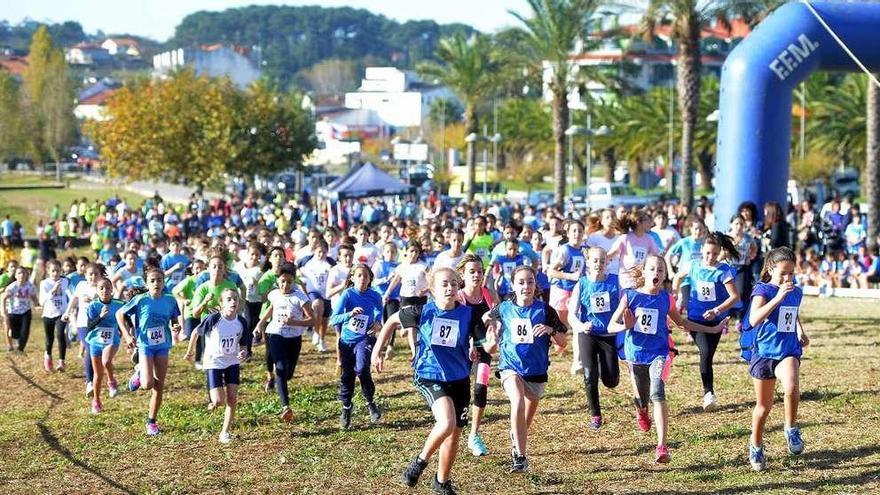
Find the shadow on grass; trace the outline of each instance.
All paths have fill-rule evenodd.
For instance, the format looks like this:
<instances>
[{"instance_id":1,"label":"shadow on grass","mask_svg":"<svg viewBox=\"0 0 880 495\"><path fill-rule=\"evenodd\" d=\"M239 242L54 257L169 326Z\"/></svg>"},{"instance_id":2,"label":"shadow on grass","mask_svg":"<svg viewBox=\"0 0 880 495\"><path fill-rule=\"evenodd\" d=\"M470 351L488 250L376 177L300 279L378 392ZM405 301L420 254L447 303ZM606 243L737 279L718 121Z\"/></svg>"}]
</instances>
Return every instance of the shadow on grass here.
<instances>
[{"instance_id":1,"label":"shadow on grass","mask_svg":"<svg viewBox=\"0 0 880 495\"><path fill-rule=\"evenodd\" d=\"M850 395L855 396L868 395L875 396L880 393L880 390L839 391L829 391L815 390L811 390L803 391L800 398L801 402L818 401L824 401L833 399L843 395Z\"/></svg>"},{"instance_id":2,"label":"shadow on grass","mask_svg":"<svg viewBox=\"0 0 880 495\"><path fill-rule=\"evenodd\" d=\"M48 418L52 410L65 399L49 390L37 383L29 376L23 373L11 359L9 361L10 367L14 373L27 383L51 399L51 403L44 413L43 418L37 421L36 425L44 442L46 443L48 447L60 455L74 465L97 477L112 487L116 490L129 494L137 493L131 489L107 476L94 467L79 459L68 449L61 444L58 439L46 425L45 422Z\"/></svg>"}]
</instances>

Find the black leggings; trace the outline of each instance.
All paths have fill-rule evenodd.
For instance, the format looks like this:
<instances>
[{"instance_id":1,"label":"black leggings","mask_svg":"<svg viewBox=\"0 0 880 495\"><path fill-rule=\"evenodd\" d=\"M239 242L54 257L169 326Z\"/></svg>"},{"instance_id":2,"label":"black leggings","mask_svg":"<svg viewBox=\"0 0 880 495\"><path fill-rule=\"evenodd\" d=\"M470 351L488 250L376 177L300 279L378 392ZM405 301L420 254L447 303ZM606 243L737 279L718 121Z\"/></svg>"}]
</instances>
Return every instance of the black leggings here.
<instances>
[{"instance_id":1,"label":"black leggings","mask_svg":"<svg viewBox=\"0 0 880 495\"><path fill-rule=\"evenodd\" d=\"M400 307L400 301L396 299L389 299L388 303L384 306L383 311L383 323L387 321L390 316L399 311ZM391 333L391 337L389 345L393 347L397 331Z\"/></svg>"},{"instance_id":2,"label":"black leggings","mask_svg":"<svg viewBox=\"0 0 880 495\"><path fill-rule=\"evenodd\" d=\"M302 345L302 336L287 338L276 334L269 334L267 341L269 352L271 354L275 369L275 387L283 407L289 406L289 395L287 382L292 378L298 361Z\"/></svg>"},{"instance_id":3,"label":"black leggings","mask_svg":"<svg viewBox=\"0 0 880 495\"><path fill-rule=\"evenodd\" d=\"M8 319L12 338L18 340L18 351L24 352L30 333L31 316L32 314L30 309L24 313L20 314L9 314Z\"/></svg>"},{"instance_id":4,"label":"black leggings","mask_svg":"<svg viewBox=\"0 0 880 495\"><path fill-rule=\"evenodd\" d=\"M262 302L247 302L246 307L246 319L248 323L248 327L246 330L249 336L251 336L259 321L260 312L262 307ZM247 340L247 349L249 356L252 352L252 343L253 339L252 337Z\"/></svg>"},{"instance_id":5,"label":"black leggings","mask_svg":"<svg viewBox=\"0 0 880 495\"><path fill-rule=\"evenodd\" d=\"M713 359L721 337L721 333L690 332L700 352L700 373L704 394L710 392L714 392L714 384Z\"/></svg>"},{"instance_id":6,"label":"black leggings","mask_svg":"<svg viewBox=\"0 0 880 495\"><path fill-rule=\"evenodd\" d=\"M584 380L587 403L591 416L601 416L598 387L599 379L608 388L613 388L618 385L620 375L616 340L615 336L602 336L583 333L579 333L580 358L584 368Z\"/></svg>"},{"instance_id":7,"label":"black leggings","mask_svg":"<svg viewBox=\"0 0 880 495\"><path fill-rule=\"evenodd\" d=\"M51 358L54 340L58 341L59 360L66 360L67 340L66 333L65 333L67 324L61 319L61 315L53 318L42 317L45 339L45 351Z\"/></svg>"}]
</instances>

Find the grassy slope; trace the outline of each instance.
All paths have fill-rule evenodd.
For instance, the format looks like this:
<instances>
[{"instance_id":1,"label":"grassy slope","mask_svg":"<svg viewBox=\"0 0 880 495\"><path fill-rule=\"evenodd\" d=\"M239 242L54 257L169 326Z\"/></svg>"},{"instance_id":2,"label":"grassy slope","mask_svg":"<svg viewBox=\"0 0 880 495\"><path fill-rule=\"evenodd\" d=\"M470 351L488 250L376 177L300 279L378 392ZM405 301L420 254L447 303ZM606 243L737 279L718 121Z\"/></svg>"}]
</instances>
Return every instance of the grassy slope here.
<instances>
[{"instance_id":1,"label":"grassy slope","mask_svg":"<svg viewBox=\"0 0 880 495\"><path fill-rule=\"evenodd\" d=\"M165 434L149 441L142 432L148 394L140 392L105 400L105 414L90 417L82 390L82 368L74 358L67 374L47 374L40 369L42 333L35 327L27 356L5 356L0 364L0 381L6 391L0 421L0 487L11 493L112 492L190 493L197 492L334 493L404 493L395 480L409 457L418 451L433 421L412 386L406 358L395 358L389 372L377 378L380 402L386 413L382 426L370 426L358 397L353 432L337 430L336 378L332 358L315 354L307 343L292 386L296 422L289 427L276 421L277 397L261 391L263 347L257 349L257 359L243 369L242 404L234 444L222 447L215 441L222 415L205 411L204 378L182 362L182 348L173 349L168 396L159 419ZM601 390L607 425L598 433L587 432L581 381L568 376L566 361L555 358L546 400L542 402L530 442L532 474L516 477L508 475L507 405L497 381L493 381L484 435L492 455L476 460L463 450L453 478L464 493L880 493L880 434L877 430L878 318L872 302L810 299L802 313L813 342L803 362L801 418L808 452L798 460L785 456L781 407L773 409L767 441L770 471L756 475L747 468L746 449L753 396L745 365L739 362L733 336L724 338L716 360L716 388L723 407L717 414L702 413L696 348L685 343L669 386L672 464L658 467L652 463L654 437L636 432L627 377L615 391ZM433 462L416 493L425 493L435 466ZM116 358L123 377L131 369L125 359Z\"/></svg>"}]
</instances>

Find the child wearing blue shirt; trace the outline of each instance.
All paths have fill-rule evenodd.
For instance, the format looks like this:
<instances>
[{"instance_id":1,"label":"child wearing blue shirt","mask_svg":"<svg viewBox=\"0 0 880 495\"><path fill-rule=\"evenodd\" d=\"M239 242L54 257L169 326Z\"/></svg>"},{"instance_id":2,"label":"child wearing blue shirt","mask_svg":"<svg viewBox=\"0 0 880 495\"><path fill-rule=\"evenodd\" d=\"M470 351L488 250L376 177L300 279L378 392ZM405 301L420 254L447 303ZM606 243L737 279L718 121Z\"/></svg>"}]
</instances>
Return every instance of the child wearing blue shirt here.
<instances>
[{"instance_id":1,"label":"child wearing blue shirt","mask_svg":"<svg viewBox=\"0 0 880 495\"><path fill-rule=\"evenodd\" d=\"M749 368L756 394L756 404L752 416L752 430L749 448L749 460L753 470L760 471L766 469L763 440L766 422L773 406L775 386L777 377L782 381L784 392L785 415L784 430L790 454L799 455L804 451L804 443L796 423L799 400L799 371L802 348L810 343L799 318L799 310L803 294L800 288L794 285L795 255L790 248L782 247L770 251L765 258L760 280L752 292L748 320L754 334L754 343Z\"/></svg>"},{"instance_id":2,"label":"child wearing blue shirt","mask_svg":"<svg viewBox=\"0 0 880 495\"><path fill-rule=\"evenodd\" d=\"M339 397L343 407L340 418L340 426L344 429L350 428L353 405L352 401L355 377L359 379L372 423L377 423L381 418L381 413L374 401L375 387L370 371L370 356L376 341L375 335L381 327L383 305L381 296L376 291L369 289L373 279L373 273L366 265L358 264L351 269L347 283L348 288L343 291L332 312L330 323L338 328L339 340L338 344L341 372L339 387Z\"/></svg>"},{"instance_id":3,"label":"child wearing blue shirt","mask_svg":"<svg viewBox=\"0 0 880 495\"><path fill-rule=\"evenodd\" d=\"M94 374L93 387L92 414L98 414L103 410L100 394L105 371L107 375L108 394L111 398L117 396L117 381L114 374L113 360L120 343L120 333L116 318L117 313L123 305L121 301L112 299L113 289L112 284L109 279L100 279L97 284L97 292L98 298L92 301L87 308L87 332L86 336L87 354L91 361Z\"/></svg>"},{"instance_id":4,"label":"child wearing blue shirt","mask_svg":"<svg viewBox=\"0 0 880 495\"><path fill-rule=\"evenodd\" d=\"M565 328L554 309L542 301L535 299L536 289L536 276L532 267L520 266L511 274L514 298L500 303L483 318L489 330L487 334L486 351L491 353L500 348L498 369L502 385L509 398L511 406L512 462L511 473L528 473L528 463L526 455L528 430L534 419L540 400L544 393L550 361L549 352L551 341L561 349L566 346Z\"/></svg>"},{"instance_id":5,"label":"child wearing blue shirt","mask_svg":"<svg viewBox=\"0 0 880 495\"><path fill-rule=\"evenodd\" d=\"M516 268L525 264L525 257L519 253L520 246L518 240L514 239L510 239L505 242L505 251L503 255L495 255L490 262L494 273L498 274L495 280L496 287L499 298L504 299L513 293L512 274Z\"/></svg>"}]
</instances>

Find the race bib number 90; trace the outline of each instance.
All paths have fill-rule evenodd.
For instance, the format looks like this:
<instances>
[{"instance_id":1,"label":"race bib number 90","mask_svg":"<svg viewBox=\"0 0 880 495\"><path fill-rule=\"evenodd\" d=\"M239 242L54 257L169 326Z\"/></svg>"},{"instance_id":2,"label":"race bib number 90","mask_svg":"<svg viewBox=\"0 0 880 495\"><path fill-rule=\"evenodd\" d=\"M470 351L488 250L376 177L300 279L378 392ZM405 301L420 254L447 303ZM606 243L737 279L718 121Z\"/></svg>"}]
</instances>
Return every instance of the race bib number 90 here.
<instances>
[{"instance_id":1,"label":"race bib number 90","mask_svg":"<svg viewBox=\"0 0 880 495\"><path fill-rule=\"evenodd\" d=\"M777 328L778 332L791 333L796 331L796 325L798 310L797 306L781 306L779 309L779 318L777 324Z\"/></svg>"},{"instance_id":2,"label":"race bib number 90","mask_svg":"<svg viewBox=\"0 0 880 495\"><path fill-rule=\"evenodd\" d=\"M634 328L635 331L645 334L654 335L657 333L657 328L659 316L659 310L652 308L636 308L635 314L636 322Z\"/></svg>"},{"instance_id":3,"label":"race bib number 90","mask_svg":"<svg viewBox=\"0 0 880 495\"><path fill-rule=\"evenodd\" d=\"M530 344L534 343L533 327L530 319L524 318L512 318L509 324L512 341L516 344Z\"/></svg>"},{"instance_id":4,"label":"race bib number 90","mask_svg":"<svg viewBox=\"0 0 880 495\"><path fill-rule=\"evenodd\" d=\"M697 293L697 297L698 301L703 302L712 302L716 301L716 297L715 284L712 282L698 281L696 285Z\"/></svg>"},{"instance_id":5,"label":"race bib number 90","mask_svg":"<svg viewBox=\"0 0 880 495\"><path fill-rule=\"evenodd\" d=\"M431 345L449 347L456 347L459 336L459 323L457 320L442 318L434 318L432 325Z\"/></svg>"}]
</instances>

